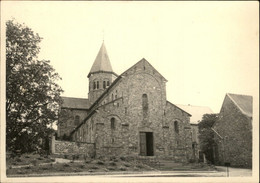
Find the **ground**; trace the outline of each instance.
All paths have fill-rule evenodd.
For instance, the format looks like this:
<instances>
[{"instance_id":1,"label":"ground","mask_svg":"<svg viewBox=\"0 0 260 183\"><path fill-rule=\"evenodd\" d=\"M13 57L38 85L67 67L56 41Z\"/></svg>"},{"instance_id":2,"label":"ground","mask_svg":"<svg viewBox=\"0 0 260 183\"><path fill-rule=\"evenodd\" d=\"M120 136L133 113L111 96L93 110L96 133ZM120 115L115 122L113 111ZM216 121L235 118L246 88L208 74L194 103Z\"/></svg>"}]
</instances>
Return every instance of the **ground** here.
<instances>
[{"instance_id":1,"label":"ground","mask_svg":"<svg viewBox=\"0 0 260 183\"><path fill-rule=\"evenodd\" d=\"M167 160L155 160L157 159L150 160L138 159L131 157L115 157L95 159L86 158L85 156L78 157L74 155L48 155L50 156L43 155L41 156L37 154L24 154L19 157L7 158L7 166L6 167L7 177L27 177L52 176L85 175L99 176L120 177L227 177L226 167L218 167L195 163L189 164L177 163ZM229 168L229 176L251 176L253 171L249 169Z\"/></svg>"}]
</instances>

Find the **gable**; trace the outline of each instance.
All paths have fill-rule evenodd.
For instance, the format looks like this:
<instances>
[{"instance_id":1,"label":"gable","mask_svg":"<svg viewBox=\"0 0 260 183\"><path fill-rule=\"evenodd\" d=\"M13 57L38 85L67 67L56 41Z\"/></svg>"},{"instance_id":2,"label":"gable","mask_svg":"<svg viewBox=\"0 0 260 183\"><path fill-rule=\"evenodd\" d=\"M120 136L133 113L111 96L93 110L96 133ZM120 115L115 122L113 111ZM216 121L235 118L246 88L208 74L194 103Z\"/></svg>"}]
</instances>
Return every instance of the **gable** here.
<instances>
[{"instance_id":1,"label":"gable","mask_svg":"<svg viewBox=\"0 0 260 183\"><path fill-rule=\"evenodd\" d=\"M228 93L227 95L240 110L241 112L250 117L252 117L252 106L253 100L252 96L244 95L232 94Z\"/></svg>"},{"instance_id":2,"label":"gable","mask_svg":"<svg viewBox=\"0 0 260 183\"><path fill-rule=\"evenodd\" d=\"M144 58L143 58L131 67L121 74L121 76L127 76L129 74L133 74L135 72L147 70L147 69L152 70L152 74L155 75L156 75L161 78L161 80L165 81L166 83L167 81L153 66Z\"/></svg>"}]
</instances>

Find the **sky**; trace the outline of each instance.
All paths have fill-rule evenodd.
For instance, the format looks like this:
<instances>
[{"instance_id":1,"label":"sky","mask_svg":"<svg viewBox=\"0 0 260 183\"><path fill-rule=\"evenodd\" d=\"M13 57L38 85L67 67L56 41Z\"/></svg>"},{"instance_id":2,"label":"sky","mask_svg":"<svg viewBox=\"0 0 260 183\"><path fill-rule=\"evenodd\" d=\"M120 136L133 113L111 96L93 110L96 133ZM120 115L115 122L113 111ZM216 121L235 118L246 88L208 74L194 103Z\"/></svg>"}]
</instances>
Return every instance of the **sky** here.
<instances>
[{"instance_id":1,"label":"sky","mask_svg":"<svg viewBox=\"0 0 260 183\"><path fill-rule=\"evenodd\" d=\"M205 1L199 2L192 1L162 2L117 2L57 1L50 2L36 1L24 1L20 2L12 1L1 1L2 7L1 16L4 21L14 18L20 23L24 23L42 37L40 59L50 60L52 65L63 79L59 83L64 91L63 96L88 98L88 80L87 76L103 41L104 40L114 72L120 74L143 58L156 68L168 81L166 85L168 100L175 104L206 106L210 107L215 113L219 112L226 93L253 95L254 106L258 106L259 80L259 5L257 1L251 2L234 1L230 2L218 1L209 2Z\"/></svg>"}]
</instances>

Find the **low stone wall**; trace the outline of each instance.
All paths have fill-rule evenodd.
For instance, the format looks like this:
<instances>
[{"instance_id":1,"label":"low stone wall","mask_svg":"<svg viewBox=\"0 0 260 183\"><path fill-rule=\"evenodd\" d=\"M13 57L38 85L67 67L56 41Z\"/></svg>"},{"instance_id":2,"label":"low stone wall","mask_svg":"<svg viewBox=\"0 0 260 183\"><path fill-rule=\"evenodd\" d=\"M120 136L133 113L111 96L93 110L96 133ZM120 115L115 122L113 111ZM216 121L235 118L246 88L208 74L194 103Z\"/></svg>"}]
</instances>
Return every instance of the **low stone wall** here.
<instances>
[{"instance_id":1,"label":"low stone wall","mask_svg":"<svg viewBox=\"0 0 260 183\"><path fill-rule=\"evenodd\" d=\"M93 143L76 142L66 141L58 141L54 139L52 141L52 153L55 154L83 154L88 156L89 157L93 157L95 154L95 148Z\"/></svg>"}]
</instances>

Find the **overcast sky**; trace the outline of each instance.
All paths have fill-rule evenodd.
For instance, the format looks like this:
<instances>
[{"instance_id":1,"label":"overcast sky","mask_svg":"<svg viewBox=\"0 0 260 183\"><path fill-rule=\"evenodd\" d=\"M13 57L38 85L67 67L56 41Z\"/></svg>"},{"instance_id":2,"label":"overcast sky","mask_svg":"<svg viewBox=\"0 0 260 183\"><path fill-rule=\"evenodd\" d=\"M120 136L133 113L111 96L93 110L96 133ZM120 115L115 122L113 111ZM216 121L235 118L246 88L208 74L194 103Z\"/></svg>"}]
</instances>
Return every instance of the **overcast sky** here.
<instances>
[{"instance_id":1,"label":"overcast sky","mask_svg":"<svg viewBox=\"0 0 260 183\"><path fill-rule=\"evenodd\" d=\"M63 96L79 97L88 98L88 81L87 76L102 43L103 35L103 29L105 43L114 72L120 74L144 57L167 79L167 99L176 104L187 104L210 107L215 113L219 111L226 93L246 94L254 96L254 103L258 103L259 79L259 5L257 1L253 2L194 2L190 1L186 2L103 2L66 1L46 2L8 2L2 2L2 16L5 20L14 18L20 23L24 23L42 37L40 59L50 60L53 66L62 78L60 84L64 91Z\"/></svg>"}]
</instances>

